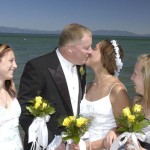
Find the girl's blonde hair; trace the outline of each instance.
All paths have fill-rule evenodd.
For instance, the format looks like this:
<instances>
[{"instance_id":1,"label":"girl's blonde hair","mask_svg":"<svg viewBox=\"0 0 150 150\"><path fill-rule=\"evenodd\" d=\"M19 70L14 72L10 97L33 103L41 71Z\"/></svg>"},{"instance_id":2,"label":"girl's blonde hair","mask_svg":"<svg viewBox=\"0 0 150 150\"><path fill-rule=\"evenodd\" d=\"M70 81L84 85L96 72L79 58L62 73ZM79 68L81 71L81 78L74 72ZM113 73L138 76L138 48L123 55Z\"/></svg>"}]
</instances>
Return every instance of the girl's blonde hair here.
<instances>
[{"instance_id":1,"label":"girl's blonde hair","mask_svg":"<svg viewBox=\"0 0 150 150\"><path fill-rule=\"evenodd\" d=\"M138 57L138 62L142 65L142 69L141 70L143 78L144 90L143 98L142 98L146 105L146 107L150 108L150 54L143 54Z\"/></svg>"}]
</instances>

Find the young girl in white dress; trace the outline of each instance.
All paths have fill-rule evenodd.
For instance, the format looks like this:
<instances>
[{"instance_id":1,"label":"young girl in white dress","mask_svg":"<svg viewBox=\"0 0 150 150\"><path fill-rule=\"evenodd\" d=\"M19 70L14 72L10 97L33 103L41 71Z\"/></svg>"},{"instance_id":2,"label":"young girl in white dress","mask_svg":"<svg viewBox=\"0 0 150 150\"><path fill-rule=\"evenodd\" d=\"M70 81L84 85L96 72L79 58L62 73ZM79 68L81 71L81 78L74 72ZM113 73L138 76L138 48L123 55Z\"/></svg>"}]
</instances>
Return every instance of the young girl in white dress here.
<instances>
[{"instance_id":1,"label":"young girl in white dress","mask_svg":"<svg viewBox=\"0 0 150 150\"><path fill-rule=\"evenodd\" d=\"M14 71L17 67L15 60L15 56L13 50L8 45L4 44L0 44L0 150L23 150L22 144L19 132L19 127L18 129L19 123L19 118L21 111L21 109L17 99L16 98L16 93L15 86L13 80L13 75Z\"/></svg>"},{"instance_id":2,"label":"young girl in white dress","mask_svg":"<svg viewBox=\"0 0 150 150\"><path fill-rule=\"evenodd\" d=\"M150 120L150 54L141 54L138 58L134 68L134 71L131 77L132 82L133 81L135 89L135 92L138 94L135 96L134 103L138 103L138 104L142 105L143 109L142 108L144 115L145 113L145 119L146 119ZM139 141L140 147L141 145L140 149L143 150L150 149L150 125L143 129L143 131L147 137L146 136L146 141L142 142L143 141ZM132 150L134 150L134 148L132 144ZM127 150L129 149L127 145ZM130 143L134 144L132 142Z\"/></svg>"}]
</instances>

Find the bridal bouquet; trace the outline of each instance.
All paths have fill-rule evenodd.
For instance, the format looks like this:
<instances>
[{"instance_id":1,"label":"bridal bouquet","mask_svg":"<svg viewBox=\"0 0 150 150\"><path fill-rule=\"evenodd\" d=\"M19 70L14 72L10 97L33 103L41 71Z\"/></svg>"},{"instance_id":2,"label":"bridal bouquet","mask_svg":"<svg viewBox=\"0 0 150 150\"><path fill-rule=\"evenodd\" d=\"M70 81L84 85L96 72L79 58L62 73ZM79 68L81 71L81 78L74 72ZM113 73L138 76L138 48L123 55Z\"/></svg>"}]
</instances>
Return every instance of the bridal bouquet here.
<instances>
[{"instance_id":1,"label":"bridal bouquet","mask_svg":"<svg viewBox=\"0 0 150 150\"><path fill-rule=\"evenodd\" d=\"M60 125L64 127L65 127L65 132L63 134L63 140L67 141L70 140L71 140L72 143L72 141L76 144L78 144L80 141L80 139L88 129L90 121L90 119L82 117L69 116L60 121Z\"/></svg>"},{"instance_id":2,"label":"bridal bouquet","mask_svg":"<svg viewBox=\"0 0 150 150\"><path fill-rule=\"evenodd\" d=\"M26 108L29 112L29 113L35 117L32 123L29 127L29 131L28 132L29 134L28 143L32 142L32 146L31 149L34 150L38 150L42 149L40 147L41 145L44 150L47 147L48 143L48 132L46 122L48 122L50 118L50 114L51 116L54 112L55 114L55 108L52 107L47 100L44 99L40 96L38 96L33 99L28 101L31 105L26 107Z\"/></svg>"},{"instance_id":3,"label":"bridal bouquet","mask_svg":"<svg viewBox=\"0 0 150 150\"><path fill-rule=\"evenodd\" d=\"M113 147L118 147L126 143L129 138L131 138L133 142L134 147L138 150L139 148L138 142L137 139L139 139L144 142L146 137L142 131L142 129L150 125L150 121L149 121L145 119L145 115L142 112L142 106L137 104L136 104L131 108L127 107L123 109L122 113L124 113L117 118L116 117L116 122L118 127L117 131L120 133L123 133L117 139L112 146L112 150L113 150Z\"/></svg>"}]
</instances>

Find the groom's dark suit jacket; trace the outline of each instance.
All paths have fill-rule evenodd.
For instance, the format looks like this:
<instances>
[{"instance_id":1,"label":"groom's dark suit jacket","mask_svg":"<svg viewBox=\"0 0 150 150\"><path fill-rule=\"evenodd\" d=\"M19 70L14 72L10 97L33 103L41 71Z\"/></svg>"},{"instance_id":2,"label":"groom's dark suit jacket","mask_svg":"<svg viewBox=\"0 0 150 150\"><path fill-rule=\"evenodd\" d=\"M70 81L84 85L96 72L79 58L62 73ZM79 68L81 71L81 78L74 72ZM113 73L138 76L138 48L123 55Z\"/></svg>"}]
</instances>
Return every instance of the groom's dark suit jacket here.
<instances>
[{"instance_id":1,"label":"groom's dark suit jacket","mask_svg":"<svg viewBox=\"0 0 150 150\"><path fill-rule=\"evenodd\" d=\"M24 147L25 150L29 150L31 145L32 144L28 144L28 128L32 122L33 121L33 117L29 115L25 114L27 113L26 106L29 105L28 100L34 98L39 95L48 100L56 110L56 113L52 115L51 116L50 120L47 124L48 130L49 142L53 141L54 135L58 135L61 133L62 129L58 124L58 119L62 116L64 116L73 115L73 111L72 109L71 102L65 77L60 63L55 50L54 51L50 53L31 60L27 63L24 69L23 73L21 77L20 84L18 92L18 99L21 105L22 111L20 118L20 123L22 127L25 132ZM79 104L82 98L83 93L82 92L84 88L85 84L85 80L86 74L83 74L85 75L81 77L81 75L79 71L79 66L77 66L79 78L79 97L78 104Z\"/></svg>"}]
</instances>

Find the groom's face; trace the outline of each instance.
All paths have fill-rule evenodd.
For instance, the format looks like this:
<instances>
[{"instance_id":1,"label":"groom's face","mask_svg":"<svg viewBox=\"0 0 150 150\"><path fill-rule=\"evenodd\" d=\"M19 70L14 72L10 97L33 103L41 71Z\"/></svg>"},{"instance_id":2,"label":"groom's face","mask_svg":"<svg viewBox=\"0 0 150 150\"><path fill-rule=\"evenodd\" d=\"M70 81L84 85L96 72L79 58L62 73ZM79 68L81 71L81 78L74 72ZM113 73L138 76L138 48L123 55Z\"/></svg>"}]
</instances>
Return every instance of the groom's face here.
<instances>
[{"instance_id":1,"label":"groom's face","mask_svg":"<svg viewBox=\"0 0 150 150\"><path fill-rule=\"evenodd\" d=\"M84 34L83 38L81 40L75 41L75 42L71 44L71 53L73 53L69 55L72 55L72 63L77 65L81 65L85 64L85 63L89 56L92 52L92 48L91 47L92 43L92 39L91 35L87 34Z\"/></svg>"}]
</instances>

